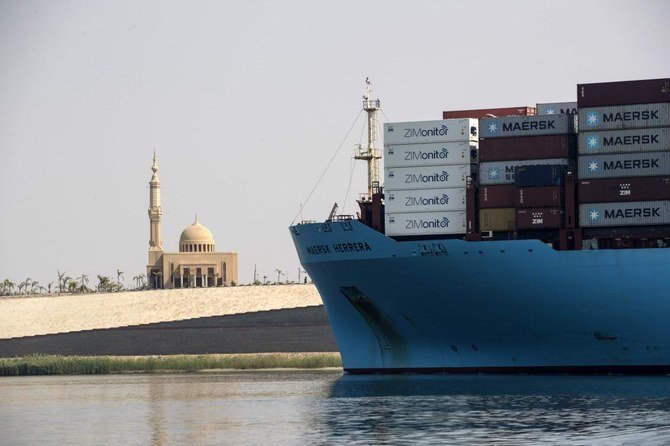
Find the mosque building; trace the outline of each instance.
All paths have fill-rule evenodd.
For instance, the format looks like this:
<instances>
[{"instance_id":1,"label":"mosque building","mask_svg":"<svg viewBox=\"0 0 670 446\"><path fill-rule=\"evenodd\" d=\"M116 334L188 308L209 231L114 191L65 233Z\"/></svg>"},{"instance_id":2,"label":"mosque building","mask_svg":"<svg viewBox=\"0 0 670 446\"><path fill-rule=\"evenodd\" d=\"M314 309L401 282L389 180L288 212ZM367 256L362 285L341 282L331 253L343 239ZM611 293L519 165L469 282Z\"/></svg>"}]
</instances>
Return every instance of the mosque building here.
<instances>
[{"instance_id":1,"label":"mosque building","mask_svg":"<svg viewBox=\"0 0 670 446\"><path fill-rule=\"evenodd\" d=\"M153 173L150 183L150 203L148 211L150 223L150 236L148 256L147 277L150 288L182 288L228 286L238 280L237 252L215 252L215 239L211 232L198 221L197 214L193 224L183 230L180 237L178 253L168 253L163 251L161 227L162 208L160 202L160 182L158 176L158 166L156 156L154 152L152 169Z\"/></svg>"}]
</instances>

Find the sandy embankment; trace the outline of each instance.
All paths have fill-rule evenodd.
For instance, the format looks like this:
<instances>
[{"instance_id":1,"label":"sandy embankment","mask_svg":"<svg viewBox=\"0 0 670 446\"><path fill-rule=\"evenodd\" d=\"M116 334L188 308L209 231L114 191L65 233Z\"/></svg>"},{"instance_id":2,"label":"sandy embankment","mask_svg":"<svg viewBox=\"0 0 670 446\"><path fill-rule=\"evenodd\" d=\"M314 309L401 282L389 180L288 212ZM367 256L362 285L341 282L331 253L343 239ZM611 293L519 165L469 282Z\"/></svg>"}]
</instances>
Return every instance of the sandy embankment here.
<instances>
[{"instance_id":1,"label":"sandy embankment","mask_svg":"<svg viewBox=\"0 0 670 446\"><path fill-rule=\"evenodd\" d=\"M0 299L0 339L92 329L116 327L249 312L320 305L322 301L313 284L303 285L253 286L200 289L184 289L77 295L5 297Z\"/></svg>"}]
</instances>

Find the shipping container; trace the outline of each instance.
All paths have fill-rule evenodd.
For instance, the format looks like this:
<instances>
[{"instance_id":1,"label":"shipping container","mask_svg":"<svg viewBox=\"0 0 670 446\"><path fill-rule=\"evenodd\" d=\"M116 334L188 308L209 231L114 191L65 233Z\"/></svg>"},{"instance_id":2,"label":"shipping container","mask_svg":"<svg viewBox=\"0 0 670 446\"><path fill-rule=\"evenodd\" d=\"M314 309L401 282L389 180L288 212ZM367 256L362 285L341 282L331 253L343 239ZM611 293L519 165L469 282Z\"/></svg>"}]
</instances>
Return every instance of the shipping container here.
<instances>
[{"instance_id":1,"label":"shipping container","mask_svg":"<svg viewBox=\"0 0 670 446\"><path fill-rule=\"evenodd\" d=\"M510 208L482 209L479 212L480 232L493 231L513 231L515 228L515 208Z\"/></svg>"},{"instance_id":2,"label":"shipping container","mask_svg":"<svg viewBox=\"0 0 670 446\"><path fill-rule=\"evenodd\" d=\"M577 185L578 199L579 203L612 202L641 201L664 200L670 200L670 176L663 177L639 177L580 180Z\"/></svg>"},{"instance_id":3,"label":"shipping container","mask_svg":"<svg viewBox=\"0 0 670 446\"><path fill-rule=\"evenodd\" d=\"M514 198L514 203L515 207L520 208L563 207L563 200L564 188L560 186L545 186L543 187L515 187Z\"/></svg>"},{"instance_id":4,"label":"shipping container","mask_svg":"<svg viewBox=\"0 0 670 446\"><path fill-rule=\"evenodd\" d=\"M446 212L399 213L385 213L385 234L390 236L437 235L446 234L465 234L466 230L466 211L450 211Z\"/></svg>"},{"instance_id":5,"label":"shipping container","mask_svg":"<svg viewBox=\"0 0 670 446\"><path fill-rule=\"evenodd\" d=\"M661 127L670 126L670 104L666 103L659 103L655 104L641 104L621 106L613 106L597 108L580 108L578 113L579 119L579 127L582 132L597 130L608 130Z\"/></svg>"},{"instance_id":6,"label":"shipping container","mask_svg":"<svg viewBox=\"0 0 670 446\"><path fill-rule=\"evenodd\" d=\"M436 188L461 187L465 187L467 178L476 176L477 166L468 164L466 165L426 166L412 167L385 168L385 182L384 187L388 190L410 190Z\"/></svg>"},{"instance_id":7,"label":"shipping container","mask_svg":"<svg viewBox=\"0 0 670 446\"><path fill-rule=\"evenodd\" d=\"M494 208L501 208L514 207L515 203L515 197L516 189L514 184L498 184L500 185L480 186L479 188L478 195L479 209Z\"/></svg>"},{"instance_id":8,"label":"shipping container","mask_svg":"<svg viewBox=\"0 0 670 446\"><path fill-rule=\"evenodd\" d=\"M478 142L478 119L450 119L444 120L389 123L384 123L384 146L402 144L432 143L456 141L458 142L469 141Z\"/></svg>"},{"instance_id":9,"label":"shipping container","mask_svg":"<svg viewBox=\"0 0 670 446\"><path fill-rule=\"evenodd\" d=\"M630 153L603 155L581 156L578 159L578 179L603 178L641 177L650 176L666 176L670 175L670 152L641 152L639 153Z\"/></svg>"},{"instance_id":10,"label":"shipping container","mask_svg":"<svg viewBox=\"0 0 670 446\"><path fill-rule=\"evenodd\" d=\"M561 226L564 214L560 208L532 208L530 209L516 209L515 214L515 227L520 230L535 229L556 229Z\"/></svg>"},{"instance_id":11,"label":"shipping container","mask_svg":"<svg viewBox=\"0 0 670 446\"><path fill-rule=\"evenodd\" d=\"M452 165L477 163L478 159L477 143L467 142L453 142L437 143L415 144L391 145L386 146L384 150L384 167L391 167L425 166L430 165Z\"/></svg>"},{"instance_id":12,"label":"shipping container","mask_svg":"<svg viewBox=\"0 0 670 446\"><path fill-rule=\"evenodd\" d=\"M639 152L649 152L670 150L670 129L666 127L661 128L652 128L606 131L580 132L578 136L578 152L583 155L588 154L626 153Z\"/></svg>"},{"instance_id":13,"label":"shipping container","mask_svg":"<svg viewBox=\"0 0 670 446\"><path fill-rule=\"evenodd\" d=\"M466 210L466 187L459 187L457 188L425 189L415 190L401 190L385 189L385 212L389 213L408 212L432 212L441 211Z\"/></svg>"},{"instance_id":14,"label":"shipping container","mask_svg":"<svg viewBox=\"0 0 670 446\"><path fill-rule=\"evenodd\" d=\"M666 78L658 79L639 80L582 84L577 84L577 101L579 107L596 107L614 105L623 105L670 102L670 79Z\"/></svg>"},{"instance_id":15,"label":"shipping container","mask_svg":"<svg viewBox=\"0 0 670 446\"><path fill-rule=\"evenodd\" d=\"M473 118L477 119L487 117L519 116L536 115L536 110L534 107L521 106L517 107L493 108L480 109L462 110L443 111L443 119L466 118Z\"/></svg>"},{"instance_id":16,"label":"shipping container","mask_svg":"<svg viewBox=\"0 0 670 446\"><path fill-rule=\"evenodd\" d=\"M566 158L574 157L576 153L577 141L576 135L562 134L564 135L555 135L501 138L492 138L482 139L479 144L479 157L481 162L498 161L505 161L535 159Z\"/></svg>"},{"instance_id":17,"label":"shipping container","mask_svg":"<svg viewBox=\"0 0 670 446\"><path fill-rule=\"evenodd\" d=\"M575 133L577 126L577 115L572 115L564 114L562 115L546 115L524 116L500 118L485 118L480 120L480 134L481 138L516 137L523 136L536 136Z\"/></svg>"},{"instance_id":18,"label":"shipping container","mask_svg":"<svg viewBox=\"0 0 670 446\"><path fill-rule=\"evenodd\" d=\"M563 165L527 165L517 167L515 173L515 183L516 187L530 187L551 186L564 185L567 166Z\"/></svg>"},{"instance_id":19,"label":"shipping container","mask_svg":"<svg viewBox=\"0 0 670 446\"><path fill-rule=\"evenodd\" d=\"M580 226L585 227L632 226L666 224L670 223L670 201L666 200L659 201L644 201L617 203L587 203L579 205L579 216Z\"/></svg>"},{"instance_id":20,"label":"shipping container","mask_svg":"<svg viewBox=\"0 0 670 446\"><path fill-rule=\"evenodd\" d=\"M479 168L479 185L505 184L513 184L515 181L515 168L519 166L534 165L569 165L569 159L544 159L540 160L516 160L512 161L484 162L480 163Z\"/></svg>"},{"instance_id":21,"label":"shipping container","mask_svg":"<svg viewBox=\"0 0 670 446\"><path fill-rule=\"evenodd\" d=\"M576 101L574 102L567 102L545 103L537 103L537 114L540 115L568 114L576 114L578 105Z\"/></svg>"}]
</instances>

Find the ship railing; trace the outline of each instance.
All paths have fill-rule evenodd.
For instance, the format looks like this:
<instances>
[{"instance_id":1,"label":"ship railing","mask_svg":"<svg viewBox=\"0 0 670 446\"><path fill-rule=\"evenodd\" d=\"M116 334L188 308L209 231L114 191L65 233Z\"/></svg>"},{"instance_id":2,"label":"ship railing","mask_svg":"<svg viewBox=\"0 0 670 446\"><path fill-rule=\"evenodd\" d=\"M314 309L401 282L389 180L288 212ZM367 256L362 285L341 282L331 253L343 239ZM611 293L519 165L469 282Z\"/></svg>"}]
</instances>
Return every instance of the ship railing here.
<instances>
[{"instance_id":1,"label":"ship railing","mask_svg":"<svg viewBox=\"0 0 670 446\"><path fill-rule=\"evenodd\" d=\"M350 221L354 219L354 216L352 215L347 215L344 214L340 215L334 215L332 219L328 221L338 222L341 221Z\"/></svg>"},{"instance_id":2,"label":"ship railing","mask_svg":"<svg viewBox=\"0 0 670 446\"><path fill-rule=\"evenodd\" d=\"M373 182L372 191L373 195L382 195L384 190L384 187L379 185L379 182ZM359 196L358 201L361 202L371 202L372 200L372 196L368 193L360 193Z\"/></svg>"}]
</instances>

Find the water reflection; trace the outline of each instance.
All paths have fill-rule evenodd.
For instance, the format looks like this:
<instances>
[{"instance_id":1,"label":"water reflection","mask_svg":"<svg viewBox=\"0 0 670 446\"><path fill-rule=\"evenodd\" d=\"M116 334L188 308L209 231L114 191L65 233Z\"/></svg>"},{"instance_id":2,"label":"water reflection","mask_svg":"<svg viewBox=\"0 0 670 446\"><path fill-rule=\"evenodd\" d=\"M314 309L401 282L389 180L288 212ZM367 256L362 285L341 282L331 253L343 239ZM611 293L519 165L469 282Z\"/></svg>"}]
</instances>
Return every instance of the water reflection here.
<instances>
[{"instance_id":1,"label":"water reflection","mask_svg":"<svg viewBox=\"0 0 670 446\"><path fill-rule=\"evenodd\" d=\"M284 445L303 444L540 444L670 444L670 377L606 377L443 375L356 376L330 372L247 372L193 374L10 378L0 379L0 444L143 444L161 445L184 444Z\"/></svg>"},{"instance_id":2,"label":"water reflection","mask_svg":"<svg viewBox=\"0 0 670 446\"><path fill-rule=\"evenodd\" d=\"M501 375L435 375L363 376L347 375L331 383L329 413L322 413L321 422L328 426L331 435L343 443L362 444L391 444L397 441L415 442L427 439L446 444L476 444L484 442L499 444L536 444L540 442L552 442L564 444L670 444L670 377L505 376Z\"/></svg>"}]
</instances>

